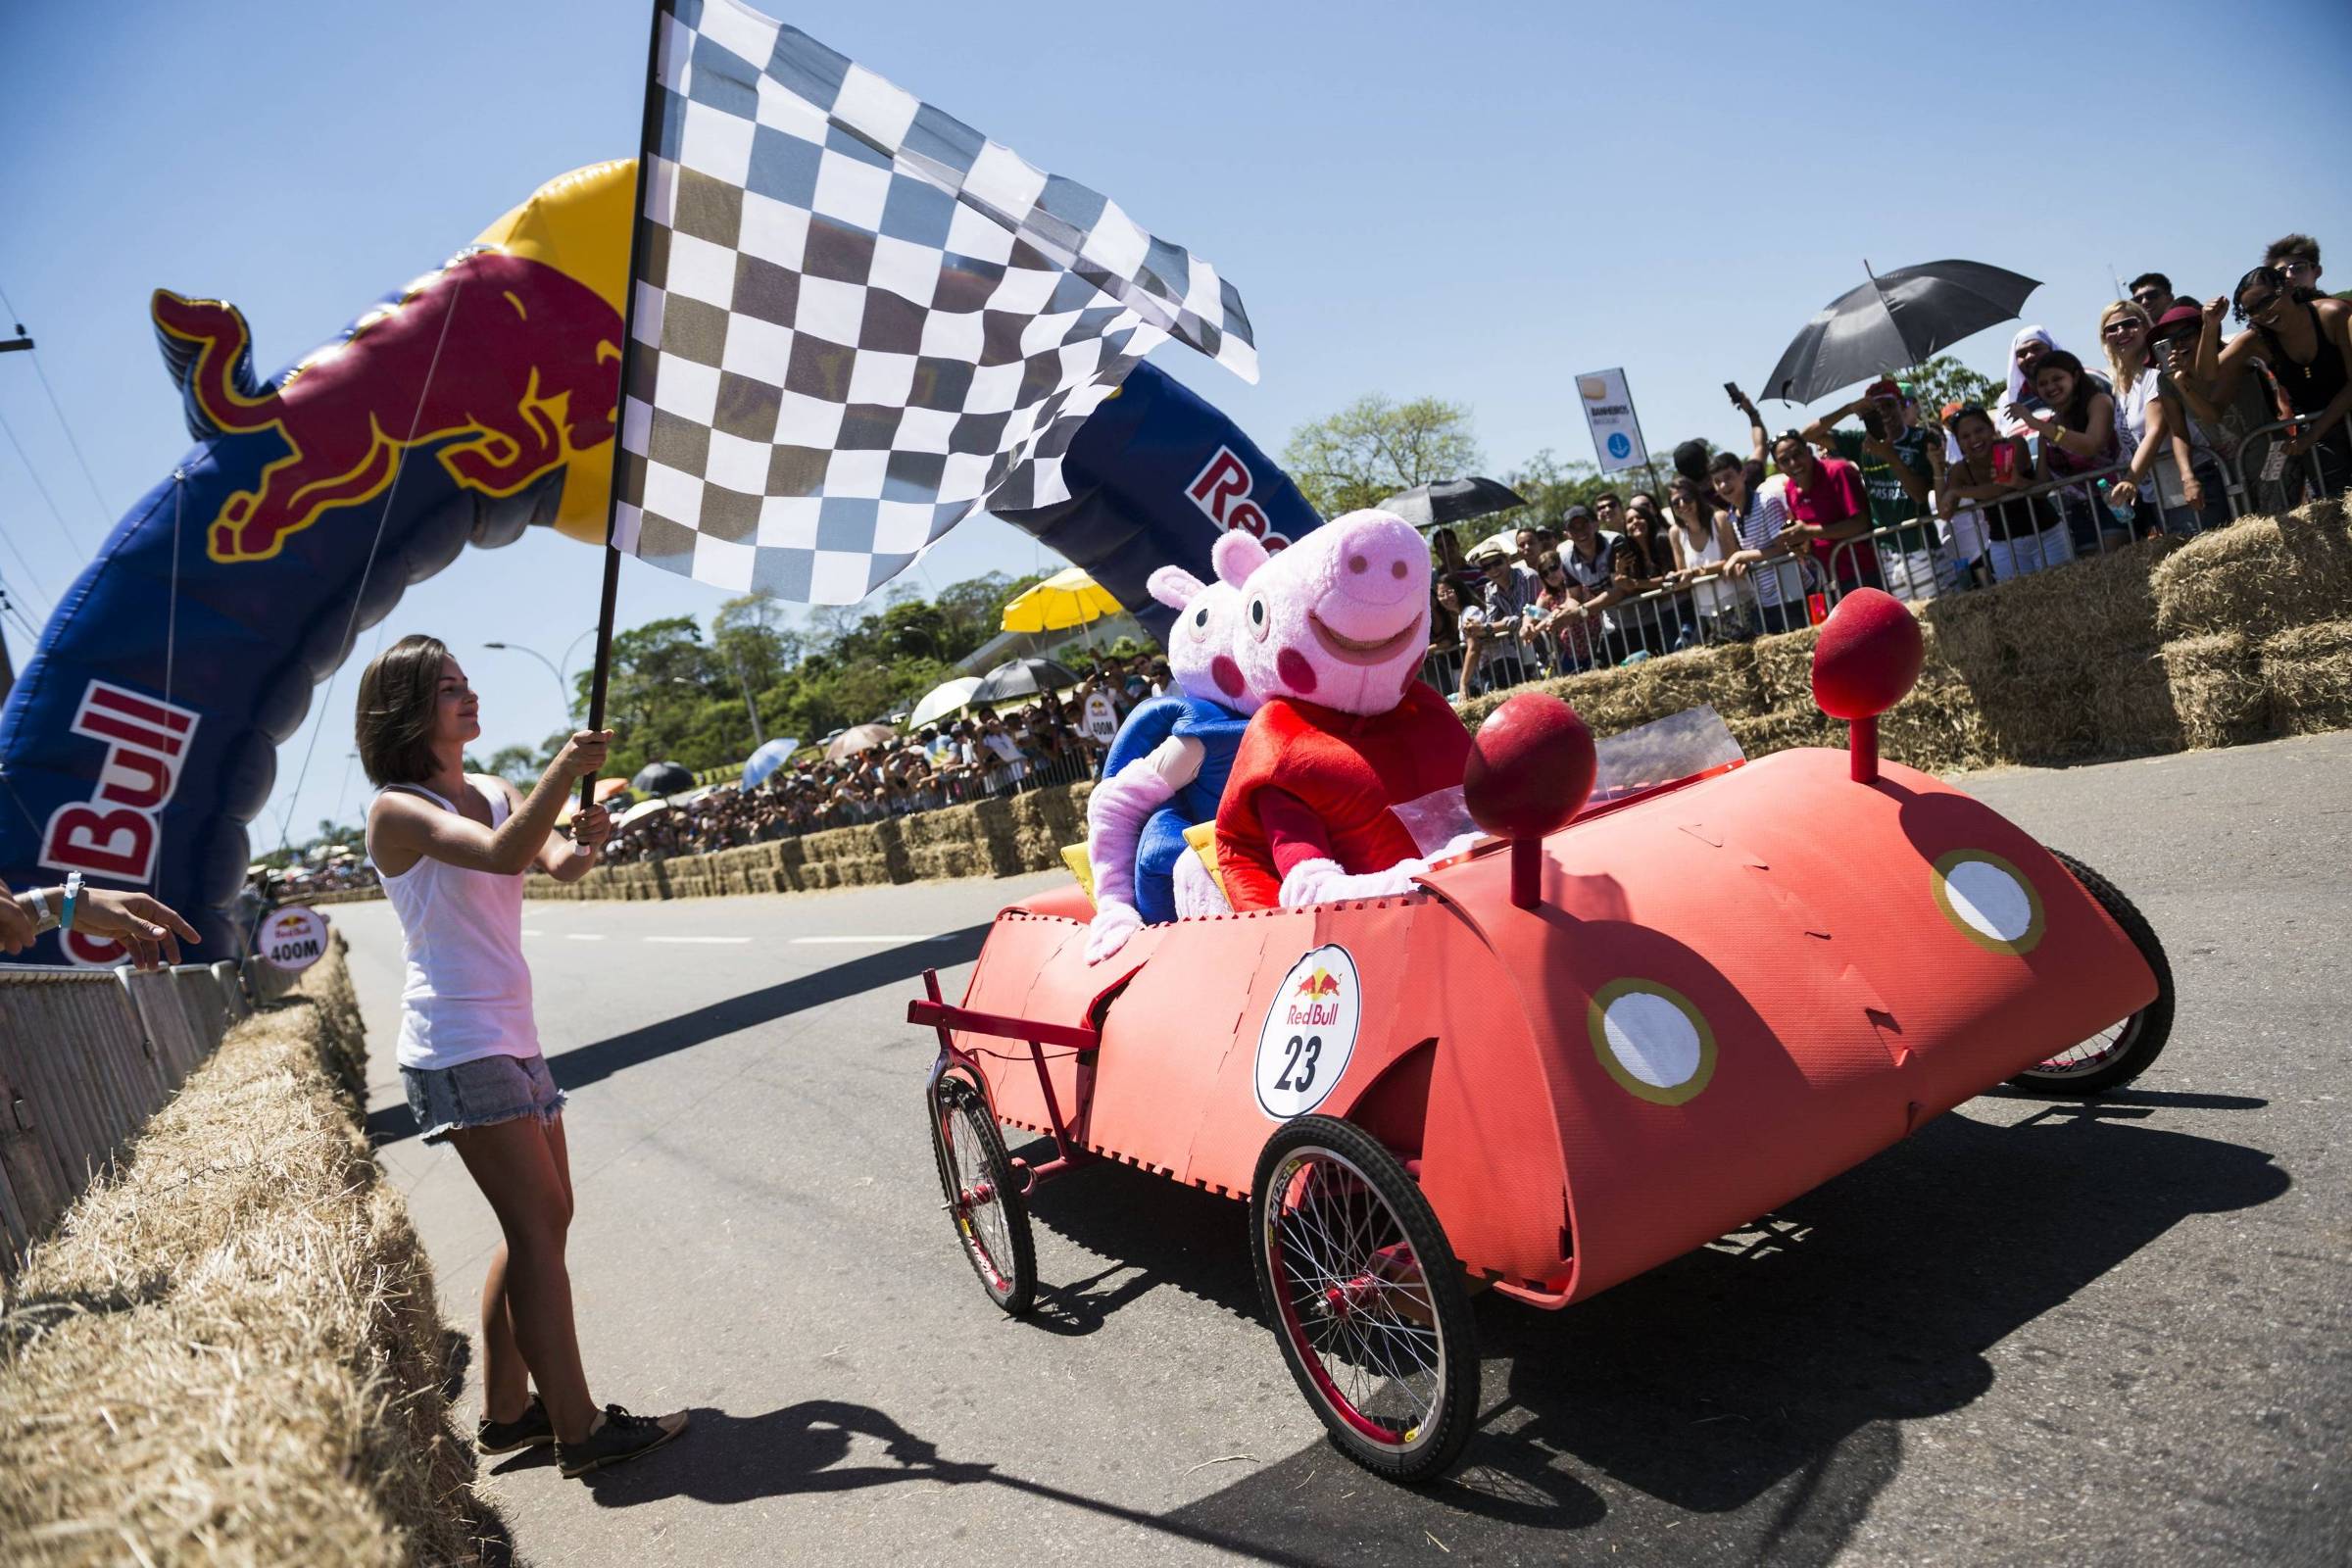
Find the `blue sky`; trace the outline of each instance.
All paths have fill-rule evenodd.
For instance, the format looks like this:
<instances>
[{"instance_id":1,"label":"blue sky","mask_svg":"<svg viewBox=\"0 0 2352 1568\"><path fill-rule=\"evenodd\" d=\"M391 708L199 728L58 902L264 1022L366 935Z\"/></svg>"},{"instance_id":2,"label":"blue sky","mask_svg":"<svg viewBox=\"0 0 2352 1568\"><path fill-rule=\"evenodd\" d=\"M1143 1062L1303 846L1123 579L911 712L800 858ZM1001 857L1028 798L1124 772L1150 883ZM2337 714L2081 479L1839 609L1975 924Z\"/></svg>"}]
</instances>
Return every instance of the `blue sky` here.
<instances>
[{"instance_id":1,"label":"blue sky","mask_svg":"<svg viewBox=\"0 0 2352 1568\"><path fill-rule=\"evenodd\" d=\"M1692 434L1740 438L1720 383L1756 384L1808 315L1876 267L1969 256L2045 279L2025 315L2086 356L2115 276L2156 267L2200 295L2223 291L2278 232L2308 229L2331 249L2330 286L2352 287L2352 185L2334 172L2352 136L2352 8L2320 0L2264 7L2078 4L2003 16L1945 6L1628 6L1250 3L1027 8L901 0L796 7L786 19L1053 171L1097 185L1149 226L1209 257L1245 292L1265 373L1254 388L1172 345L1156 357L1277 453L1292 428L1371 390L1465 403L1494 472L1542 449L1590 458L1572 373L1623 365L1653 448ZM641 0L216 4L20 8L9 31L15 74L0 106L0 289L27 326L104 500L94 499L24 355L0 357L0 410L56 505L0 439L0 531L32 567L0 548L0 578L37 611L74 575L111 523L188 445L144 312L159 284L243 305L267 368L314 348L393 284L432 267L547 176L634 149L646 19ZM477 648L499 639L558 654L594 620L599 552L541 534L492 557L476 551L403 599L385 634L430 629L458 648L483 696L484 747L536 739L563 721L556 685L536 662ZM362 786L347 768L350 668L342 673L292 816L297 840L321 816L357 811ZM1025 535L978 517L929 558L932 582L1041 563ZM718 594L626 562L621 620L713 611ZM272 844L311 735L309 725L282 753L277 797L254 840ZM2008 339L1993 329L1957 351L1989 372Z\"/></svg>"}]
</instances>

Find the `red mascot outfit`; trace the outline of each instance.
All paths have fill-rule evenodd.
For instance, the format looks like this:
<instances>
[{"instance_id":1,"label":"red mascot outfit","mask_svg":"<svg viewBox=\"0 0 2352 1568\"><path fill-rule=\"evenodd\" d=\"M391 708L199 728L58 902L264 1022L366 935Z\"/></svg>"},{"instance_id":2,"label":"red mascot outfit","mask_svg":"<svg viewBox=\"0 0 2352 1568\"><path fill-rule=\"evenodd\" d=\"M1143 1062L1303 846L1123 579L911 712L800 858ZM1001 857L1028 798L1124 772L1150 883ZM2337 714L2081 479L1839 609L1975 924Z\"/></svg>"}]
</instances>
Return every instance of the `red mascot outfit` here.
<instances>
[{"instance_id":1,"label":"red mascot outfit","mask_svg":"<svg viewBox=\"0 0 2352 1568\"><path fill-rule=\"evenodd\" d=\"M1431 567L1427 546L1408 524L1392 514L1370 510L1340 516L1270 557L1247 534L1229 533L1214 547L1221 573L1243 581L1244 600L1232 649L1250 690L1264 700L1243 739L1217 811L1218 859L1229 901L1237 910L1393 895L1405 891L1456 826L1436 826L1444 816L1460 817L1458 797L1470 745L1467 731L1441 696L1417 677L1427 645ZM1424 798L1450 795L1454 809L1432 811Z\"/></svg>"}]
</instances>

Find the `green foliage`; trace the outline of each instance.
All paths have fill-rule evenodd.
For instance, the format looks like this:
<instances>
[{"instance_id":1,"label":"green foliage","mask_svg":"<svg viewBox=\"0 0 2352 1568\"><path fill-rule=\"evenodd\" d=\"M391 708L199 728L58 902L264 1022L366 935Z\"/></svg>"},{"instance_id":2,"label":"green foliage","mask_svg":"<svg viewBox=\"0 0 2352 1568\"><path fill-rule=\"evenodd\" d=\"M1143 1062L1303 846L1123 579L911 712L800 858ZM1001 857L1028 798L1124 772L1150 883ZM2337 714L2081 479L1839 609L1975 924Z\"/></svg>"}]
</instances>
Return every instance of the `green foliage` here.
<instances>
[{"instance_id":1,"label":"green foliage","mask_svg":"<svg viewBox=\"0 0 2352 1568\"><path fill-rule=\"evenodd\" d=\"M1475 473L1485 462L1465 407L1427 397L1399 405L1381 394L1367 394L1330 417L1298 427L1284 450L1283 463L1308 503L1325 518L1374 505L1388 496L1419 484Z\"/></svg>"},{"instance_id":2,"label":"green foliage","mask_svg":"<svg viewBox=\"0 0 2352 1568\"><path fill-rule=\"evenodd\" d=\"M756 746L746 695L757 705L762 735L808 740L899 710L956 674L955 663L1000 632L1003 603L1043 577L991 573L948 586L929 601L903 584L875 611L820 606L796 627L784 603L763 592L741 596L720 606L708 638L690 616L661 618L614 634L606 719L616 735L606 774L628 777L652 760L674 760L695 771L741 762ZM522 747L504 748L482 769L523 782L535 778L569 732L549 736L535 757ZM586 712L592 675L576 676L580 713Z\"/></svg>"},{"instance_id":3,"label":"green foliage","mask_svg":"<svg viewBox=\"0 0 2352 1568\"><path fill-rule=\"evenodd\" d=\"M1949 403L1976 403L1990 409L2005 392L2004 384L1968 368L1951 355L1938 355L1903 373L1898 379L1907 381L1913 389L1923 416L1933 416Z\"/></svg>"}]
</instances>

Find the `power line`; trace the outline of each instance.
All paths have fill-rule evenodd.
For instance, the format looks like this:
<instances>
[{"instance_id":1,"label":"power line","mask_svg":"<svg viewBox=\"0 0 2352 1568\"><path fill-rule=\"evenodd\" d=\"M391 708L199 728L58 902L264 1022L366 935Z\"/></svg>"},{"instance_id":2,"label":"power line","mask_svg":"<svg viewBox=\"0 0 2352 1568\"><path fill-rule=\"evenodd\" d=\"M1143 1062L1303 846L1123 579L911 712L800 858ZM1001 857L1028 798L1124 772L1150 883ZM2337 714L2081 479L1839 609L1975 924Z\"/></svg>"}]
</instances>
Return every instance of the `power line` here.
<instances>
[{"instance_id":1,"label":"power line","mask_svg":"<svg viewBox=\"0 0 2352 1568\"><path fill-rule=\"evenodd\" d=\"M65 521L61 511L6 418L4 413L0 413L0 434L4 434L45 504L60 533L74 551L81 553L85 548Z\"/></svg>"},{"instance_id":2,"label":"power line","mask_svg":"<svg viewBox=\"0 0 2352 1568\"><path fill-rule=\"evenodd\" d=\"M102 539L106 526L116 514L106 501L52 384L47 377L36 349L26 353L60 428L99 508ZM0 291L0 308L24 336L22 324L4 291Z\"/></svg>"},{"instance_id":3,"label":"power line","mask_svg":"<svg viewBox=\"0 0 2352 1568\"><path fill-rule=\"evenodd\" d=\"M0 544L6 544L22 569L21 580L29 584L43 602L42 612L45 616L49 612L48 607L55 600L9 532L0 529Z\"/></svg>"}]
</instances>

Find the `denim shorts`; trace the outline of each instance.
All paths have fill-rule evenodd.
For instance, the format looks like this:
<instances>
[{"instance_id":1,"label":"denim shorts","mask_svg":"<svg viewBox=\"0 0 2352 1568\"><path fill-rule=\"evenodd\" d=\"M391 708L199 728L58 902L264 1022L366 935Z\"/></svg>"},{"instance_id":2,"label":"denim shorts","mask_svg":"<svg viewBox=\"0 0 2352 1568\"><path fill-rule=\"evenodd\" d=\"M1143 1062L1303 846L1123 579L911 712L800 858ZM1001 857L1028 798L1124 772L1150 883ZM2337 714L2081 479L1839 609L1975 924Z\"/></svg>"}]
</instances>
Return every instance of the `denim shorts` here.
<instances>
[{"instance_id":1,"label":"denim shorts","mask_svg":"<svg viewBox=\"0 0 2352 1568\"><path fill-rule=\"evenodd\" d=\"M400 1069L408 1102L426 1145L444 1143L454 1130L481 1127L535 1114L545 1125L561 1115L566 1097L554 1081L543 1056L519 1057L496 1054L445 1068L418 1068L404 1066Z\"/></svg>"}]
</instances>

